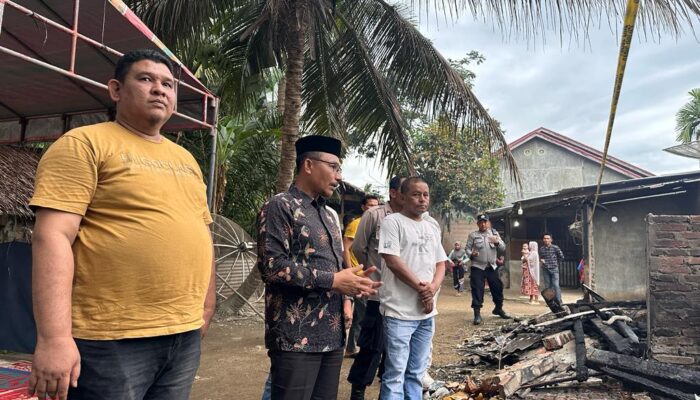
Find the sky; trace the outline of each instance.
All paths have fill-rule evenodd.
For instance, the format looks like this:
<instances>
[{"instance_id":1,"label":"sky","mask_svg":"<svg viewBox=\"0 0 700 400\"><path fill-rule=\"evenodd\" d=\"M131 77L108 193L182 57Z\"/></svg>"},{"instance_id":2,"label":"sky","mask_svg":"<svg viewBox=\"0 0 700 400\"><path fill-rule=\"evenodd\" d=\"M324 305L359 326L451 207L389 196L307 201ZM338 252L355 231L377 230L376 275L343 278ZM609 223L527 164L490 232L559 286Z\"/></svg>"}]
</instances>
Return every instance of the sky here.
<instances>
[{"instance_id":1,"label":"sky","mask_svg":"<svg viewBox=\"0 0 700 400\"><path fill-rule=\"evenodd\" d=\"M421 31L445 57L457 59L474 49L486 57L485 63L471 68L476 74L473 91L506 132L506 138L509 143L541 126L572 138L602 151L612 95L620 38L606 26L602 30L592 29L587 42L561 44L557 36L550 33L544 40L507 39L490 26L466 16L450 24L421 23ZM688 91L700 87L700 43L691 33L676 39L670 36L647 40L635 34L630 50L610 146L609 154L656 174L665 174L698 169L698 161L661 151L675 144L675 113L689 100ZM383 170L372 160L350 157L343 165L345 180L362 188L368 182L381 189L387 179Z\"/></svg>"}]
</instances>

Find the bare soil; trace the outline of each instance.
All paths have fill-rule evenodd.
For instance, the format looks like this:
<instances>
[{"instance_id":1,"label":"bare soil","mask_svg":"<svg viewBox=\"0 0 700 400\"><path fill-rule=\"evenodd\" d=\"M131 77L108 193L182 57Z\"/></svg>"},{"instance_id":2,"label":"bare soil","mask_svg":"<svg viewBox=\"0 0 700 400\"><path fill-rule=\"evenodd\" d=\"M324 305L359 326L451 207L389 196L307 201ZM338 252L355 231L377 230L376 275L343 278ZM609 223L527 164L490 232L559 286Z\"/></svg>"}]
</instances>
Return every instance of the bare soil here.
<instances>
[{"instance_id":1,"label":"bare soil","mask_svg":"<svg viewBox=\"0 0 700 400\"><path fill-rule=\"evenodd\" d=\"M252 317L244 320L226 320L213 323L209 333L203 344L201 365L190 398L194 400L227 400L234 399L247 400L260 399L269 368L269 361L264 344L264 325L258 317ZM460 296L456 296L448 275L445 280L438 302L437 328L433 343L433 368L457 362L460 358L454 347L479 330L489 330L508 322L490 314L493 304L488 298L483 309L484 323L478 327L472 325L471 299L469 291ZM506 301L504 307L509 313L522 317L540 314L547 311L545 304L533 305L527 304L527 297L520 297L516 291L506 292ZM344 359L341 373L338 399L350 399L350 384L345 380L353 359ZM366 392L367 399L378 399L379 386L377 380Z\"/></svg>"}]
</instances>

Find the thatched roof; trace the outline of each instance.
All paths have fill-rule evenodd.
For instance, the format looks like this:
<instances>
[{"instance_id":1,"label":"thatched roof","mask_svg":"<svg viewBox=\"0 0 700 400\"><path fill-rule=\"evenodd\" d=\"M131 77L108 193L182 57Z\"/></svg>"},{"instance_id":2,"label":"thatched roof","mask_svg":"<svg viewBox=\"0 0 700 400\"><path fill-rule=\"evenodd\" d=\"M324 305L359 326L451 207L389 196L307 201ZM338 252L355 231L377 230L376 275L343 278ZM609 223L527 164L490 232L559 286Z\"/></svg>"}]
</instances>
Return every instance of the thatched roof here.
<instances>
[{"instance_id":1,"label":"thatched roof","mask_svg":"<svg viewBox=\"0 0 700 400\"><path fill-rule=\"evenodd\" d=\"M34 215L27 205L33 193L35 172L41 155L37 149L6 146L0 146L0 214L30 218Z\"/></svg>"}]
</instances>

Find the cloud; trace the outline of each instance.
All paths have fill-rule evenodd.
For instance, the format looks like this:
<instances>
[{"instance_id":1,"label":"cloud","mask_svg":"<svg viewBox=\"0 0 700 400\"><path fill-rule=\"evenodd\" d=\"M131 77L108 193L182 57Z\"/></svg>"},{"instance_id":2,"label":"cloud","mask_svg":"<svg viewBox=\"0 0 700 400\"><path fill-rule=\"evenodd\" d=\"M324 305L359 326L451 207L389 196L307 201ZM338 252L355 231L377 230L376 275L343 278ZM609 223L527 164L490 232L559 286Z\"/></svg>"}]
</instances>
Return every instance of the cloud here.
<instances>
[{"instance_id":1,"label":"cloud","mask_svg":"<svg viewBox=\"0 0 700 400\"><path fill-rule=\"evenodd\" d=\"M559 44L558 37L547 38L546 43L521 40L504 40L501 33L482 23L464 17L451 25L422 24L421 30L445 57L460 58L473 49L487 57L484 63L471 69L477 74L474 90L476 95L505 129L507 139L511 141L541 126L551 129L601 150L604 142L617 63L619 37L607 27L591 31L587 42ZM671 173L698 169L698 161L666 153L661 149L675 145L675 113L688 100L687 91L700 85L700 59L700 45L691 34L681 38L661 37L656 42L646 41L638 35L633 42L630 51L610 147L610 154L657 174ZM371 179L386 180L374 171ZM366 175L371 168L365 168L362 172Z\"/></svg>"}]
</instances>

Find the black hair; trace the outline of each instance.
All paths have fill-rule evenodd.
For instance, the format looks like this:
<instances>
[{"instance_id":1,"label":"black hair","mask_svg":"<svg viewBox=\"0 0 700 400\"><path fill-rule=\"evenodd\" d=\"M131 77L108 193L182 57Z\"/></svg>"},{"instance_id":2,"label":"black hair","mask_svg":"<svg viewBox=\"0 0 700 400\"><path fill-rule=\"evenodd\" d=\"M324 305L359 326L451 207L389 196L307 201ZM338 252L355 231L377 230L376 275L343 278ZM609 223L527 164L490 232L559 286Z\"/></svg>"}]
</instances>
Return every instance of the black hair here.
<instances>
[{"instance_id":1,"label":"black hair","mask_svg":"<svg viewBox=\"0 0 700 400\"><path fill-rule=\"evenodd\" d=\"M410 177L405 179L402 183L400 188L400 192L403 194L407 194L410 186L413 183L427 183L422 177L414 176L415 177Z\"/></svg>"},{"instance_id":2,"label":"black hair","mask_svg":"<svg viewBox=\"0 0 700 400\"><path fill-rule=\"evenodd\" d=\"M405 177L399 175L395 175L397 176L392 177L389 182L389 187L390 189L399 190L401 185L401 180L405 178Z\"/></svg>"},{"instance_id":3,"label":"black hair","mask_svg":"<svg viewBox=\"0 0 700 400\"><path fill-rule=\"evenodd\" d=\"M314 151L311 151L300 154L298 154L296 158L296 173L298 174L300 170L301 167L306 159L319 159L321 156L321 152Z\"/></svg>"},{"instance_id":4,"label":"black hair","mask_svg":"<svg viewBox=\"0 0 700 400\"><path fill-rule=\"evenodd\" d=\"M379 197L376 195L372 194L368 194L366 195L365 195L361 202L362 205L365 206L369 200L375 200L379 201Z\"/></svg>"},{"instance_id":5,"label":"black hair","mask_svg":"<svg viewBox=\"0 0 700 400\"><path fill-rule=\"evenodd\" d=\"M154 62L164 64L172 74L174 69L172 63L163 53L150 49L138 49L125 53L117 62L114 74L114 78L120 82L124 82L124 79L130 70L133 64L139 61L146 60L150 60Z\"/></svg>"},{"instance_id":6,"label":"black hair","mask_svg":"<svg viewBox=\"0 0 700 400\"><path fill-rule=\"evenodd\" d=\"M542 235L543 239L545 235L546 236L550 236L550 238L552 238L554 237L550 234L552 233L546 232L545 231Z\"/></svg>"}]
</instances>

